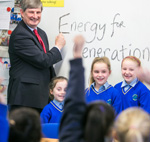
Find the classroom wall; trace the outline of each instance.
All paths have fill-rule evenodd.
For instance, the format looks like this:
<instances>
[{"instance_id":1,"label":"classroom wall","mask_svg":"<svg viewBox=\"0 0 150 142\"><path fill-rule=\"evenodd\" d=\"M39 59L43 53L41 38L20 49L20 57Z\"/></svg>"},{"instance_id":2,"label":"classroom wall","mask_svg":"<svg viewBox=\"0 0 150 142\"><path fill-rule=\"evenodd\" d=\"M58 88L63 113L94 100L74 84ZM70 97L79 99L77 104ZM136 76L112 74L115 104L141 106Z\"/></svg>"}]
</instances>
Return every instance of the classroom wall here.
<instances>
[{"instance_id":1,"label":"classroom wall","mask_svg":"<svg viewBox=\"0 0 150 142\"><path fill-rule=\"evenodd\" d=\"M44 7L42 15L42 20L39 26L47 32L49 40L50 47L54 46L54 41L56 36L59 32L63 33L66 39L66 45L62 51L63 55L63 62L56 64L55 68L58 75L63 75L68 77L69 66L68 62L72 57L72 48L73 44L72 40L75 34L81 34L85 35L86 43L84 47L82 57L83 55L84 64L86 71L85 75L86 77L86 86L88 86L88 82L92 60L96 57L106 56L110 59L112 67L112 73L109 79L109 83L113 85L122 80L121 72L121 62L123 58L129 55L133 55L141 59L143 66L149 68L150 63L150 11L149 4L150 6L150 1L146 0L108 0L65 0L65 7Z\"/></svg>"},{"instance_id":2,"label":"classroom wall","mask_svg":"<svg viewBox=\"0 0 150 142\"><path fill-rule=\"evenodd\" d=\"M8 55L7 52L8 47L7 46L3 46L3 47L2 49L0 45L0 77L3 77L4 81L1 83L7 87L8 86L9 78L9 70L10 64L9 57L6 56L5 58L5 55ZM6 1L7 0L3 1L4 0L0 1L0 7L12 7L10 8L14 7L14 0L10 0ZM4 96L7 103L7 88L3 93ZM0 30L0 39L2 36L1 32L2 30L1 28Z\"/></svg>"}]
</instances>

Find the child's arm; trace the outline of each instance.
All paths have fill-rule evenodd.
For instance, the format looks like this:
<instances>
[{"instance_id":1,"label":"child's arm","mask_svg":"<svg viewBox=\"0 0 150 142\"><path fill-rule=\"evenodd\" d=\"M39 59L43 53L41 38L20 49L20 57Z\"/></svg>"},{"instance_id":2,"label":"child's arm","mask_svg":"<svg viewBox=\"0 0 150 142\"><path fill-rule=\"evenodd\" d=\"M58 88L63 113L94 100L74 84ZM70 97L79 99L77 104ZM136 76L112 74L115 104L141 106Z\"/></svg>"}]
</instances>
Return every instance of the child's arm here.
<instances>
[{"instance_id":1,"label":"child's arm","mask_svg":"<svg viewBox=\"0 0 150 142\"><path fill-rule=\"evenodd\" d=\"M51 118L51 112L52 114L49 103L48 105L45 106L42 111L40 115L41 119L42 123L41 121L42 124L46 123L50 123L49 122Z\"/></svg>"},{"instance_id":2,"label":"child's arm","mask_svg":"<svg viewBox=\"0 0 150 142\"><path fill-rule=\"evenodd\" d=\"M5 105L0 103L0 142L7 142L8 138L9 128L7 117L7 106Z\"/></svg>"},{"instance_id":3,"label":"child's arm","mask_svg":"<svg viewBox=\"0 0 150 142\"><path fill-rule=\"evenodd\" d=\"M148 88L143 84L141 87L139 97L139 104L141 108L142 108L150 114L150 92Z\"/></svg>"},{"instance_id":4,"label":"child's arm","mask_svg":"<svg viewBox=\"0 0 150 142\"><path fill-rule=\"evenodd\" d=\"M74 47L74 55L75 59L70 61L71 70L70 71L69 81L67 90L65 102L64 106L64 110L60 125L59 134L59 138L60 142L79 142L82 137L83 133L83 128L81 123L83 115L85 111L86 107L84 92L84 69L82 63L81 54L84 41L83 37L79 36L77 36L74 41L75 42Z\"/></svg>"},{"instance_id":5,"label":"child's arm","mask_svg":"<svg viewBox=\"0 0 150 142\"><path fill-rule=\"evenodd\" d=\"M111 98L113 98L112 102L112 106L113 106L117 114L117 115L121 112L123 108L122 107L122 99L121 95L118 90L114 88L113 92L111 93L113 93L113 97Z\"/></svg>"},{"instance_id":6,"label":"child's arm","mask_svg":"<svg viewBox=\"0 0 150 142\"><path fill-rule=\"evenodd\" d=\"M7 87L2 87L0 90L0 142L7 142L8 138L9 128L7 117L7 106L5 104L5 99L3 95L1 94L5 89ZM4 80L0 78L0 84L1 86L1 82Z\"/></svg>"},{"instance_id":7,"label":"child's arm","mask_svg":"<svg viewBox=\"0 0 150 142\"><path fill-rule=\"evenodd\" d=\"M83 36L81 35L79 35L75 37L74 40L74 44L73 51L74 59L78 58L82 58L82 51L84 43L85 42Z\"/></svg>"}]
</instances>

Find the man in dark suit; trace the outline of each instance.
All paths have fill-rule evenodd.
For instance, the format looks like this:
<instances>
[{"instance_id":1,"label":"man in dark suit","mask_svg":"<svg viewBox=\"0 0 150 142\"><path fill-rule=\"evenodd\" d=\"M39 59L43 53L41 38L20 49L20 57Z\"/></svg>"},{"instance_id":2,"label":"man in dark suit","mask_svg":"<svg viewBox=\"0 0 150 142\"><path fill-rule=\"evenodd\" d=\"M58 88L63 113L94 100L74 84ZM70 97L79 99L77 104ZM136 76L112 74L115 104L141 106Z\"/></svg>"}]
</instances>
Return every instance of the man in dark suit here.
<instances>
[{"instance_id":1,"label":"man in dark suit","mask_svg":"<svg viewBox=\"0 0 150 142\"><path fill-rule=\"evenodd\" d=\"M55 46L50 51L46 33L41 29L37 27L41 19L42 8L43 10L42 4L40 0L21 0L21 9L20 11L23 19L17 26L11 35L9 45L9 53L11 66L10 71L10 76L8 90L8 103L10 106L10 110L23 106L37 109L40 112L44 106L48 103L49 91L48 85L51 79L51 78L55 76L53 65L63 59L61 58L60 50L65 46L65 40L62 34L59 34L56 38L55 42ZM45 52L43 47L32 30L37 29L38 33L40 36L45 46Z\"/></svg>"}]
</instances>

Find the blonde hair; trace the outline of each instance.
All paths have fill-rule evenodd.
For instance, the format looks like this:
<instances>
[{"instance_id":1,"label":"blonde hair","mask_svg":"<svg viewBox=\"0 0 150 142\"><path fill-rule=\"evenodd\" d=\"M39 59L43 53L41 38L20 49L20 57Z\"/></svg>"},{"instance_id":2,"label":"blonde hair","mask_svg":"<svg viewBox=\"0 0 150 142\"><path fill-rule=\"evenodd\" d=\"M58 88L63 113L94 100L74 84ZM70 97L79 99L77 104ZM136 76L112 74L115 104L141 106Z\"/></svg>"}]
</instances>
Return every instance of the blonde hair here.
<instances>
[{"instance_id":1,"label":"blonde hair","mask_svg":"<svg viewBox=\"0 0 150 142\"><path fill-rule=\"evenodd\" d=\"M94 81L92 74L94 65L96 63L105 63L107 66L109 71L111 71L111 65L109 59L106 57L96 57L93 61L91 67L90 78L89 82L89 86L91 86L91 85Z\"/></svg>"},{"instance_id":2,"label":"blonde hair","mask_svg":"<svg viewBox=\"0 0 150 142\"><path fill-rule=\"evenodd\" d=\"M139 68L141 66L141 62L137 57L133 56L129 56L125 57L122 61L121 67L123 63L123 62L128 59L129 60L136 62Z\"/></svg>"},{"instance_id":3,"label":"blonde hair","mask_svg":"<svg viewBox=\"0 0 150 142\"><path fill-rule=\"evenodd\" d=\"M142 109L137 107L131 107L133 108L129 108L122 112L118 117L115 123L115 127L119 141L122 142L149 142L150 140L150 118L149 114Z\"/></svg>"}]
</instances>

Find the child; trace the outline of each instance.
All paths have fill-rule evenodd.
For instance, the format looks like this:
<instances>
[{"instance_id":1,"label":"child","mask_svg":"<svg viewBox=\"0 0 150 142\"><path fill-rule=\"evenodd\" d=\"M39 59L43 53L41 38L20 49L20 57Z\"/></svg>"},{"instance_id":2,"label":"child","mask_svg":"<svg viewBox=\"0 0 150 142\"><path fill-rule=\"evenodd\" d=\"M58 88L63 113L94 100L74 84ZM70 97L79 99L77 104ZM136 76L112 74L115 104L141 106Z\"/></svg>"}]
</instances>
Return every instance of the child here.
<instances>
[{"instance_id":1,"label":"child","mask_svg":"<svg viewBox=\"0 0 150 142\"><path fill-rule=\"evenodd\" d=\"M100 101L91 103L90 105L87 105L85 101L84 90L84 69L82 63L81 55L84 42L84 40L82 36L77 36L74 41L75 42L74 47L74 60L70 61L71 70L70 71L70 75L67 92L65 101L64 110L60 125L59 137L59 141L62 142L93 142L103 142L111 138L111 130L114 120L115 116L113 108L105 103L105 102Z\"/></svg>"},{"instance_id":2,"label":"child","mask_svg":"<svg viewBox=\"0 0 150 142\"><path fill-rule=\"evenodd\" d=\"M7 106L5 105L5 101L4 97L1 93L6 89L6 86L2 87L4 88L0 88L0 142L36 142L40 142L42 136L41 131L40 117L37 111L34 110L30 108L20 108L15 110L10 113L9 114L10 121L9 119L10 124L8 123L7 116L8 112L7 111ZM0 86L2 81L2 80L0 77Z\"/></svg>"},{"instance_id":3,"label":"child","mask_svg":"<svg viewBox=\"0 0 150 142\"><path fill-rule=\"evenodd\" d=\"M50 84L50 95L51 99L53 96L53 99L49 104L45 106L40 115L43 123L59 123L63 110L63 106L66 93L67 85L67 78L63 77L64 76L61 76L53 78Z\"/></svg>"},{"instance_id":4,"label":"child","mask_svg":"<svg viewBox=\"0 0 150 142\"><path fill-rule=\"evenodd\" d=\"M106 81L111 73L111 67L109 59L106 57L96 57L93 61L91 68L90 83L90 88L87 88L85 92L86 96L86 102L89 103L96 100L103 100L108 104L112 106L113 106L116 111L117 115L121 110L122 112L121 97L118 91L111 85Z\"/></svg>"},{"instance_id":5,"label":"child","mask_svg":"<svg viewBox=\"0 0 150 142\"><path fill-rule=\"evenodd\" d=\"M40 117L39 113L35 110L31 108L28 108L23 107L16 109L10 112L9 117L10 126L9 135L9 142L40 142L42 136L41 129L41 124Z\"/></svg>"},{"instance_id":6,"label":"child","mask_svg":"<svg viewBox=\"0 0 150 142\"><path fill-rule=\"evenodd\" d=\"M147 113L143 110L139 108L133 107L131 108L129 108L122 112L118 117L115 123L116 134L119 141L122 142L150 142L150 118L148 113Z\"/></svg>"},{"instance_id":7,"label":"child","mask_svg":"<svg viewBox=\"0 0 150 142\"><path fill-rule=\"evenodd\" d=\"M123 110L129 107L136 106L138 106L142 108L148 112L150 113L150 92L148 88L140 81L138 79L136 76L136 72L137 73L139 68L141 67L141 63L139 59L133 56L127 56L127 57L123 59L121 67L122 69L122 75L124 79L124 81L117 84L115 87L120 93L122 97L122 100Z\"/></svg>"}]
</instances>

